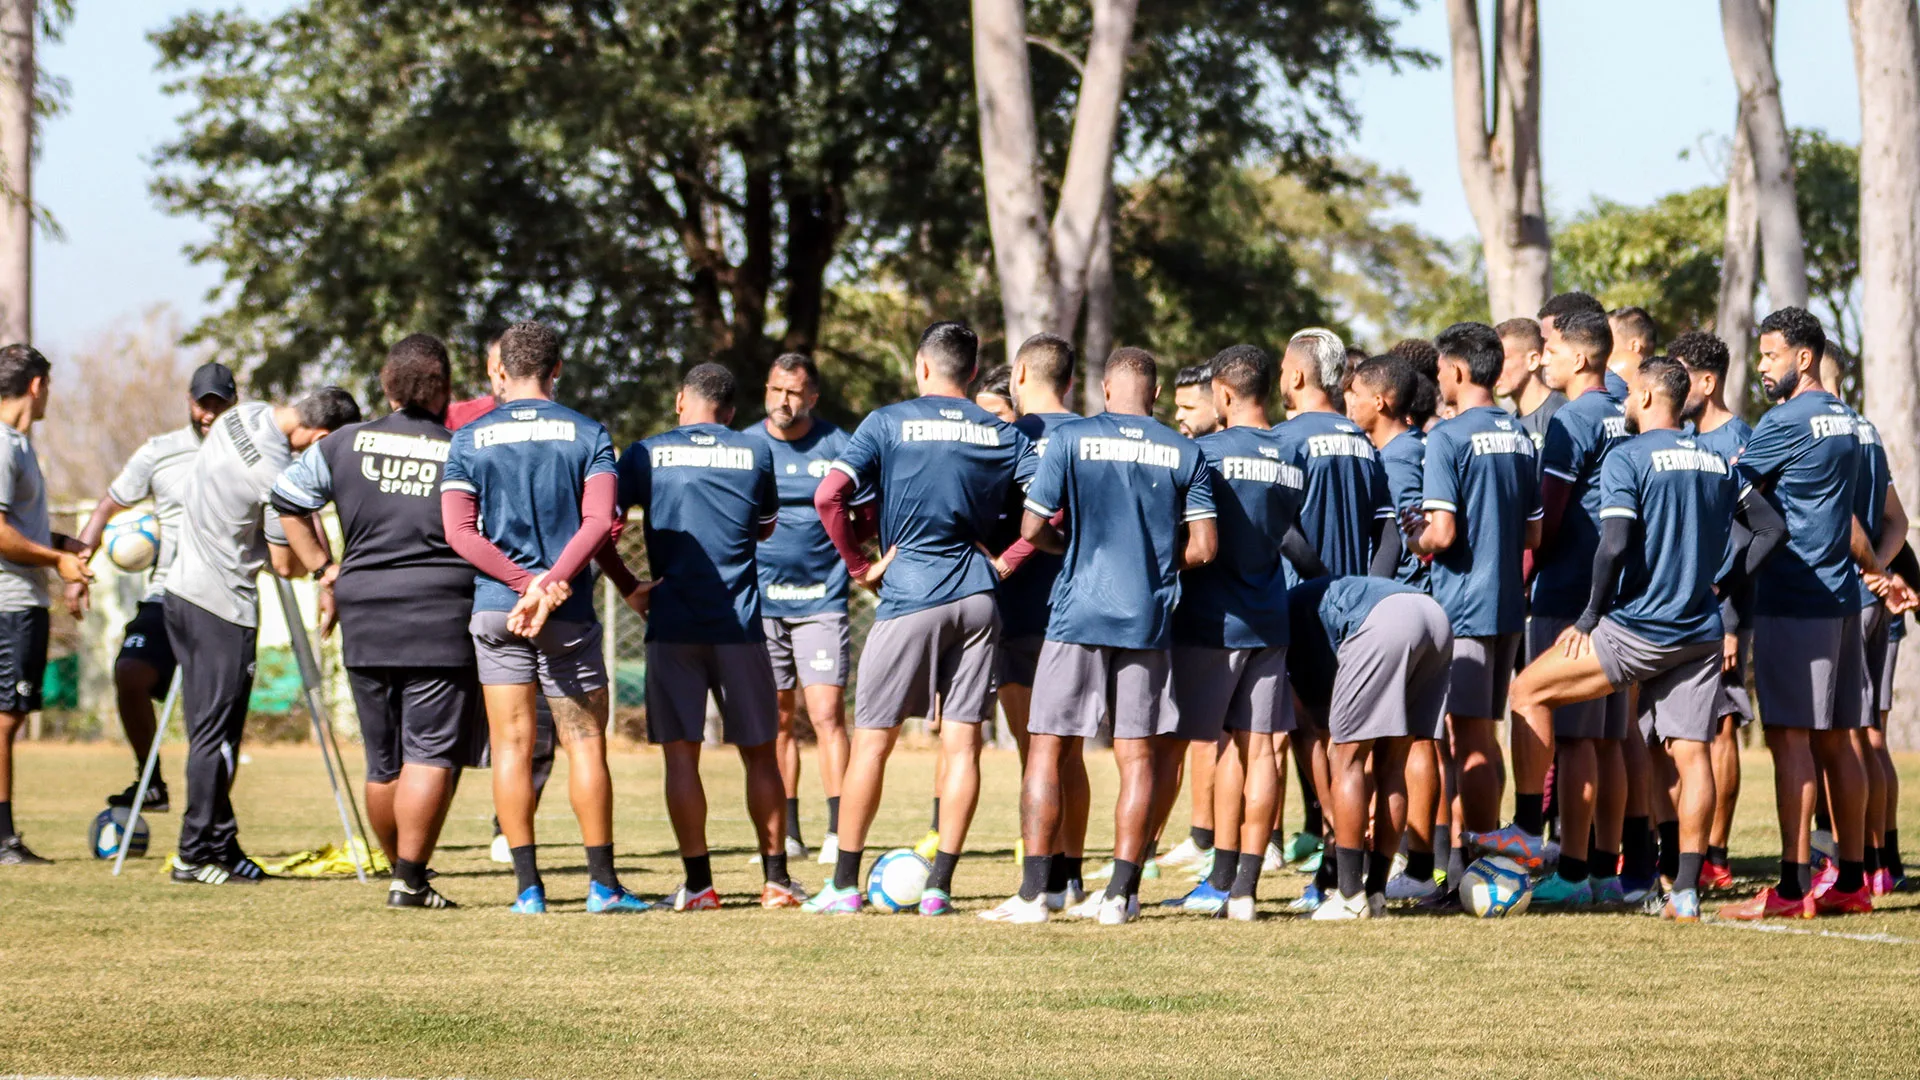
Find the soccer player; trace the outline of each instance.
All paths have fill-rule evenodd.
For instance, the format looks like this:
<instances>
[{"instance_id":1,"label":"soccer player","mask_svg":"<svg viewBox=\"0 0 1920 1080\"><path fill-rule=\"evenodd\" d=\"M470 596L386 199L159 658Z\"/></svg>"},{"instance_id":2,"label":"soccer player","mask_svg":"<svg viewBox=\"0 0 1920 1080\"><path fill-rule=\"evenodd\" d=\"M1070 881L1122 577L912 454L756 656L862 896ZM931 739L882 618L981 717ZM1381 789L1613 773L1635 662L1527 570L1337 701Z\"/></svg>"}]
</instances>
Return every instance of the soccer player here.
<instances>
[{"instance_id":1,"label":"soccer player","mask_svg":"<svg viewBox=\"0 0 1920 1080\"><path fill-rule=\"evenodd\" d=\"M1578 311L1586 311L1604 316L1607 310L1596 298L1584 292L1576 291L1554 295L1544 304L1537 314L1543 336L1551 334L1556 320L1561 316ZM1610 368L1604 374L1605 387L1609 395L1618 400L1624 400L1627 390L1627 381Z\"/></svg>"},{"instance_id":2,"label":"soccer player","mask_svg":"<svg viewBox=\"0 0 1920 1080\"><path fill-rule=\"evenodd\" d=\"M1397 517L1420 506L1426 435L1409 421L1409 406L1418 391L1418 375L1407 361L1390 354L1371 358L1354 369L1345 398L1346 415L1366 436L1378 452L1392 510ZM1425 590L1426 565L1404 547L1393 577Z\"/></svg>"},{"instance_id":3,"label":"soccer player","mask_svg":"<svg viewBox=\"0 0 1920 1080\"><path fill-rule=\"evenodd\" d=\"M1194 741L1187 756L1184 772L1190 801L1189 836L1164 856L1150 857L1149 862L1177 869L1210 869L1216 831L1214 777L1217 749ZM1212 372L1209 364L1183 366L1175 373L1175 424L1182 435L1195 440L1221 430L1222 418L1218 413L1212 388ZM1076 757L1066 765L1070 770L1083 770L1084 760ZM1103 872L1110 876L1111 864Z\"/></svg>"},{"instance_id":4,"label":"soccer player","mask_svg":"<svg viewBox=\"0 0 1920 1080\"><path fill-rule=\"evenodd\" d=\"M1277 776L1273 737L1294 728L1286 665L1288 639L1285 552L1296 564L1325 569L1297 524L1306 481L1272 428L1266 411L1274 376L1272 360L1254 346L1236 345L1211 360L1215 402L1225 429L1199 439L1215 504L1218 555L1213 561L1185 572L1173 617L1172 690L1178 720L1172 737L1214 754L1212 820L1220 826L1208 876L1176 903L1184 910L1249 921L1254 917L1255 893L1273 823Z\"/></svg>"},{"instance_id":5,"label":"soccer player","mask_svg":"<svg viewBox=\"0 0 1920 1080\"><path fill-rule=\"evenodd\" d=\"M1761 322L1760 369L1764 391L1776 402L1756 426L1737 462L1742 480L1767 495L1786 520L1789 538L1779 554L1760 570L1756 586L1753 649L1755 688L1775 768L1783 851L1779 883L1719 912L1723 918L1750 919L1871 911L1872 903L1864 872L1865 776L1854 731L1867 724L1870 703L1859 617L1860 561L1878 573L1868 535L1854 517L1859 444L1853 414L1821 384L1818 363L1826 338L1817 318L1799 308L1783 308ZM1810 830L1815 790L1824 778L1831 799L1839 866L1837 882L1818 899L1811 895Z\"/></svg>"},{"instance_id":6,"label":"soccer player","mask_svg":"<svg viewBox=\"0 0 1920 1080\"><path fill-rule=\"evenodd\" d=\"M84 585L90 579L84 547L78 540L50 531L45 484L31 440L32 425L44 418L50 396L50 362L35 349L22 343L0 348L0 486L0 865L44 865L52 862L30 850L18 832L12 816L13 743L28 714L41 708L41 693L48 648L50 594L44 568L52 567L64 583Z\"/></svg>"},{"instance_id":7,"label":"soccer player","mask_svg":"<svg viewBox=\"0 0 1920 1080\"><path fill-rule=\"evenodd\" d=\"M1556 412L1567 403L1567 396L1549 385L1542 373L1546 345L1540 324L1532 319L1522 317L1508 320L1495 327L1503 345L1504 361L1500 377L1495 387L1496 394L1513 402L1516 419L1532 438L1538 451L1544 449L1548 424Z\"/></svg>"},{"instance_id":8,"label":"soccer player","mask_svg":"<svg viewBox=\"0 0 1920 1080\"><path fill-rule=\"evenodd\" d=\"M1541 514L1533 441L1513 417L1494 403L1493 390L1505 358L1497 331L1482 323L1462 323L1451 326L1436 339L1440 355L1440 392L1455 414L1429 432L1424 469L1423 518L1408 517L1408 545L1416 554L1431 555L1431 593L1448 614L1455 639L1447 707L1452 757L1459 771L1457 794L1460 810L1450 818L1459 832L1493 830L1498 823L1504 777L1497 730L1524 621L1523 555L1539 544ZM1424 805L1441 782L1415 759L1409 773L1409 804ZM1455 886L1465 871L1460 847L1449 857L1448 882Z\"/></svg>"},{"instance_id":9,"label":"soccer player","mask_svg":"<svg viewBox=\"0 0 1920 1080\"><path fill-rule=\"evenodd\" d=\"M1216 408L1211 390L1212 372L1207 364L1183 366L1176 372L1174 397L1176 428L1187 438L1196 439L1220 430L1221 420Z\"/></svg>"},{"instance_id":10,"label":"soccer player","mask_svg":"<svg viewBox=\"0 0 1920 1080\"><path fill-rule=\"evenodd\" d=\"M291 407L253 401L232 406L215 422L197 454L181 500L183 511L175 561L167 577L166 627L181 668L181 701L188 741L186 772L188 797L170 877L178 884L252 884L266 877L263 870L242 851L230 796L252 687L258 622L257 577L270 559L275 573L292 577L298 570L275 511L267 504L273 485L295 456L337 429L361 420L358 405L344 389L327 386Z\"/></svg>"},{"instance_id":11,"label":"soccer player","mask_svg":"<svg viewBox=\"0 0 1920 1080\"><path fill-rule=\"evenodd\" d=\"M744 433L768 446L780 500L779 526L757 546L756 560L766 648L772 661L779 712L777 751L786 797L787 857L805 859L807 854L799 826L800 750L793 736L794 721L803 706L815 734L817 763L827 808L827 828L818 858L827 865L837 858L838 810L849 745L845 724L845 688L850 668L849 577L813 506L815 492L848 440L846 432L815 414L822 385L817 365L807 356L791 352L775 358L766 376L765 419Z\"/></svg>"},{"instance_id":12,"label":"soccer player","mask_svg":"<svg viewBox=\"0 0 1920 1080\"><path fill-rule=\"evenodd\" d=\"M390 348L380 379L391 412L378 420L345 426L304 451L275 482L269 497L295 558L334 593L344 639L343 654L360 724L367 765L365 796L369 822L392 868L388 907L439 909L457 907L428 883L427 868L453 795L458 770L476 759L480 694L470 635L464 630L474 591L472 568L446 543L437 485L452 439L442 420L451 395L449 358L443 343L428 335L414 333ZM313 518L329 501L337 507L344 545L338 564L330 558Z\"/></svg>"},{"instance_id":13,"label":"soccer player","mask_svg":"<svg viewBox=\"0 0 1920 1080\"><path fill-rule=\"evenodd\" d=\"M1004 422L1013 423L1019 416L1011 384L1012 373L1010 365L998 365L983 372L974 385L973 398L975 403Z\"/></svg>"},{"instance_id":14,"label":"soccer player","mask_svg":"<svg viewBox=\"0 0 1920 1080\"><path fill-rule=\"evenodd\" d=\"M1185 744L1154 738L1174 731L1169 650L1179 571L1211 561L1216 550L1213 497L1204 457L1197 445L1151 417L1157 386L1157 361L1145 349L1121 348L1106 361L1103 389L1107 412L1055 428L1027 494L1022 534L1036 548L1064 554L1046 638L1037 664L1028 756L1022 790L1023 868L1019 893L983 917L1017 924L1047 920L1043 891L1062 812L1061 767L1110 718L1121 787L1115 810L1114 871L1107 887L1080 908L1105 925L1123 924L1137 916L1142 864L1149 844L1155 785L1170 784ZM1064 530L1050 522L1064 512Z\"/></svg>"},{"instance_id":15,"label":"soccer player","mask_svg":"<svg viewBox=\"0 0 1920 1080\"><path fill-rule=\"evenodd\" d=\"M947 763L940 796L939 848L919 912L930 917L952 913L951 882L978 798L980 726L992 713L999 619L992 594L1002 574L1017 570L1023 554L1003 551L997 559L984 546L1016 483L1032 475L1031 444L1022 433L968 400L965 388L977 368L978 339L972 330L957 322L936 322L923 333L916 352L915 374L921 397L877 409L860 425L815 495L816 509L855 583L880 593L877 617L860 659L852 748L842 787L840 850L831 881L806 905L809 912L854 914L863 905L859 874L865 843L881 795L885 765L905 718L940 713L941 752ZM869 563L855 540L849 507L854 491L879 487L882 558Z\"/></svg>"},{"instance_id":16,"label":"soccer player","mask_svg":"<svg viewBox=\"0 0 1920 1080\"><path fill-rule=\"evenodd\" d=\"M675 399L678 427L633 444L619 461L620 503L624 511L640 507L653 585L647 595L647 699L649 739L664 748L667 804L687 878L669 900L675 911L717 910L721 903L713 885L706 833L707 805L699 764L709 694L717 704L725 742L735 746L745 769L748 811L756 829L764 876L762 907L797 908L805 899L790 881L784 844L784 790L775 748L779 719L775 677L763 627L756 546L776 533L781 501L768 440L730 430L736 392L735 377L719 364L703 363L689 370Z\"/></svg>"},{"instance_id":17,"label":"soccer player","mask_svg":"<svg viewBox=\"0 0 1920 1080\"><path fill-rule=\"evenodd\" d=\"M1639 708L1652 717L1652 735L1661 741L1679 772L1679 855L1672 891L1661 910L1670 920L1699 920L1698 885L1714 806L1711 754L1722 655L1721 630L1714 578L1726 555L1735 509L1753 536L1739 571L1743 578L1764 561L1782 538L1783 523L1763 497L1737 483L1728 461L1679 429L1692 382L1680 363L1658 358L1643 364L1628 402L1627 423L1637 436L1611 449L1601 468L1603 536L1598 541L1585 610L1513 681L1512 708L1524 724L1541 731L1555 726L1554 707L1601 698L1639 684ZM1581 906L1594 900L1588 881L1585 808L1593 805L1593 772L1570 765L1571 754L1562 753L1566 788L1561 804L1570 819L1556 873L1535 887L1536 902ZM1561 333L1575 332L1580 314L1562 321Z\"/></svg>"},{"instance_id":18,"label":"soccer player","mask_svg":"<svg viewBox=\"0 0 1920 1080\"><path fill-rule=\"evenodd\" d=\"M1436 601L1409 585L1375 577L1320 577L1292 590L1287 599L1292 638L1287 665L1303 710L1314 712L1332 737L1331 786L1334 797L1336 891L1313 911L1312 919L1332 922L1385 916L1387 874L1407 822L1406 761L1415 743L1437 739L1442 732L1453 640L1448 617Z\"/></svg>"},{"instance_id":19,"label":"soccer player","mask_svg":"<svg viewBox=\"0 0 1920 1080\"><path fill-rule=\"evenodd\" d=\"M123 642L113 671L118 713L135 760L136 777L156 736L157 720L153 702L166 696L177 663L164 626L165 578L177 552L184 488L197 452L214 420L237 400L238 394L232 371L215 361L197 367L189 381L187 426L149 439L128 459L80 532L79 541L90 553L98 548L110 518L150 498L160 530L160 546L145 593L123 631ZM143 814L168 811L171 802L164 778L157 766L140 808ZM89 602L85 583L67 585L67 605L77 616ZM130 807L138 785L137 779L123 791L106 799L109 807Z\"/></svg>"},{"instance_id":20,"label":"soccer player","mask_svg":"<svg viewBox=\"0 0 1920 1080\"><path fill-rule=\"evenodd\" d=\"M1643 363L1658 354L1659 335L1657 326L1649 313L1640 306L1624 306L1608 312L1607 317L1612 337L1612 348L1606 362L1608 371L1628 384L1632 382Z\"/></svg>"},{"instance_id":21,"label":"soccer player","mask_svg":"<svg viewBox=\"0 0 1920 1080\"><path fill-rule=\"evenodd\" d=\"M516 881L515 913L544 914L547 899L535 856L532 769L536 695L547 697L569 765L569 792L585 848L589 879L586 907L591 914L642 911L650 906L621 887L612 860L612 786L606 760L608 681L586 565L607 544L615 521L617 488L611 440L600 424L553 401L553 385L561 364L559 338L552 329L534 321L509 326L488 366L501 400L495 410L454 432L440 491L447 542L476 570L470 627L488 720L495 810L509 843ZM629 605L643 610L645 593L638 586L626 594Z\"/></svg>"},{"instance_id":22,"label":"soccer player","mask_svg":"<svg viewBox=\"0 0 1920 1080\"><path fill-rule=\"evenodd\" d=\"M1551 419L1541 459L1542 536L1536 556L1526 648L1530 661L1560 646L1564 630L1586 611L1601 528L1601 471L1608 452L1627 436L1623 406L1604 389L1603 372L1613 341L1606 317L1576 309L1556 317L1548 332L1544 380L1570 399ZM1593 863L1599 892L1591 892L1583 876L1570 885L1565 877L1548 879L1536 889L1536 901L1545 904L1622 901L1616 871L1628 799L1621 744L1630 730L1629 695L1624 689L1602 698L1581 699L1552 710L1548 723L1534 728L1532 713L1511 728L1516 812L1512 826L1467 838L1473 850L1509 856L1536 869L1545 853L1545 780L1558 752L1563 865ZM1634 853L1645 847L1648 835L1643 806ZM1589 825L1597 835L1598 853L1588 851Z\"/></svg>"}]
</instances>

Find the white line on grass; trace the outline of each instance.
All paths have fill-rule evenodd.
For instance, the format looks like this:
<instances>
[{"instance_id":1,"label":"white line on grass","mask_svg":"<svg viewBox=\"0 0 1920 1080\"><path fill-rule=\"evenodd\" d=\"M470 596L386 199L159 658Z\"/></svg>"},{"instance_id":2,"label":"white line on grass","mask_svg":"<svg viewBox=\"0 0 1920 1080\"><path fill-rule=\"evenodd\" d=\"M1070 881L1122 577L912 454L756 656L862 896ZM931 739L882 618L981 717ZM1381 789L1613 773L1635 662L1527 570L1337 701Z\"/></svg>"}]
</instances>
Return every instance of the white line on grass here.
<instances>
[{"instance_id":1,"label":"white line on grass","mask_svg":"<svg viewBox=\"0 0 1920 1080\"><path fill-rule=\"evenodd\" d=\"M1874 944L1893 945L1920 945L1920 941L1895 936L1884 932L1867 934L1838 932L1830 930L1815 930L1799 928L1778 924L1763 924L1709 920L1704 925L1720 928L1779 934L1835 938Z\"/></svg>"}]
</instances>

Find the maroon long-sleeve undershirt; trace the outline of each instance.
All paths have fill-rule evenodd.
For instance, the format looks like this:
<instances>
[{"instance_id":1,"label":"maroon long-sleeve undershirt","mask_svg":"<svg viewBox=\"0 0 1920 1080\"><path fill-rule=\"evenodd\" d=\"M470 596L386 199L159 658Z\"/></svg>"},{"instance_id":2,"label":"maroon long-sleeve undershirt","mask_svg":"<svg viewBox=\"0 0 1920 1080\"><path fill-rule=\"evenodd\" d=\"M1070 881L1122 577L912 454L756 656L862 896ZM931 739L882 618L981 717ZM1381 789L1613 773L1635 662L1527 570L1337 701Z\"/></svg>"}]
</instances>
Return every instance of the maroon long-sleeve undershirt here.
<instances>
[{"instance_id":1,"label":"maroon long-sleeve undershirt","mask_svg":"<svg viewBox=\"0 0 1920 1080\"><path fill-rule=\"evenodd\" d=\"M848 502L855 489L854 480L843 472L836 469L829 471L816 490L813 502L827 533L851 574L857 578L865 573L871 565L861 550L853 518Z\"/></svg>"},{"instance_id":2,"label":"maroon long-sleeve undershirt","mask_svg":"<svg viewBox=\"0 0 1920 1080\"><path fill-rule=\"evenodd\" d=\"M536 574L517 565L478 529L478 499L468 492L442 491L443 524L450 547L481 571L523 594L532 583ZM616 514L617 480L613 473L602 473L588 478L583 488L580 525L544 576L549 580L571 581L612 537Z\"/></svg>"}]
</instances>

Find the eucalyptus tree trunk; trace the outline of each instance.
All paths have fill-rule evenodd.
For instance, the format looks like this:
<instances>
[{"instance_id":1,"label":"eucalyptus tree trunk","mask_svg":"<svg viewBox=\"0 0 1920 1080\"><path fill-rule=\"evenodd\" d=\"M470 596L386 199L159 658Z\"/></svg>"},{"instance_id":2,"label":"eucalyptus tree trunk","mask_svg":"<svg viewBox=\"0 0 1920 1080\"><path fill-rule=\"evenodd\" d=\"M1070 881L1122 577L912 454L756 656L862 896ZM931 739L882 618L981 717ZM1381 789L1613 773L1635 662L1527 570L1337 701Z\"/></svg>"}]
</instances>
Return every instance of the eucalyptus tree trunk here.
<instances>
[{"instance_id":1,"label":"eucalyptus tree trunk","mask_svg":"<svg viewBox=\"0 0 1920 1080\"><path fill-rule=\"evenodd\" d=\"M1535 314L1548 297L1551 285L1550 244L1544 209L1539 137L1540 99L1540 56L1537 0L1497 0L1493 65L1494 100L1489 111L1485 86L1485 61L1477 0L1447 0L1457 149L1464 188L1482 242L1492 321Z\"/></svg>"}]
</instances>

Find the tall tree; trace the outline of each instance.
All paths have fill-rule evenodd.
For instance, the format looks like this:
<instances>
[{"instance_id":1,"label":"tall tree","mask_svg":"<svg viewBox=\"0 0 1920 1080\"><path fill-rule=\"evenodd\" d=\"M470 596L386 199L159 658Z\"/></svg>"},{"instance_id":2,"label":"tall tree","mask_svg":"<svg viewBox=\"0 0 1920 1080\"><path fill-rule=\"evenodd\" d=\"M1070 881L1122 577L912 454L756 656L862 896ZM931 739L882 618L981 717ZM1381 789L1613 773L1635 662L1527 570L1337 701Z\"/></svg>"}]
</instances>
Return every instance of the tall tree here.
<instances>
[{"instance_id":1,"label":"tall tree","mask_svg":"<svg viewBox=\"0 0 1920 1080\"><path fill-rule=\"evenodd\" d=\"M1533 315L1547 298L1551 287L1550 241L1544 205L1540 149L1540 56L1537 0L1496 0L1492 65L1492 98L1490 111L1478 0L1447 0L1457 151L1466 195L1482 241L1488 293L1494 320Z\"/></svg>"},{"instance_id":2,"label":"tall tree","mask_svg":"<svg viewBox=\"0 0 1920 1080\"><path fill-rule=\"evenodd\" d=\"M1729 367L1726 391L1729 402L1745 403L1753 352L1754 302L1760 267L1758 181L1748 120L1750 110L1743 97L1737 107L1734 133L1728 163L1723 235L1721 288L1717 307L1716 332L1727 342L1734 358ZM1766 33L1768 53L1773 50L1774 0L1759 0L1760 14Z\"/></svg>"},{"instance_id":3,"label":"tall tree","mask_svg":"<svg viewBox=\"0 0 1920 1080\"><path fill-rule=\"evenodd\" d=\"M34 155L36 62L35 58L36 0L0 0L0 198L5 202L0 207L0 336L9 342L31 341L32 258L33 222L32 160Z\"/></svg>"},{"instance_id":4,"label":"tall tree","mask_svg":"<svg viewBox=\"0 0 1920 1080\"><path fill-rule=\"evenodd\" d=\"M1790 138L1783 111L1772 52L1770 22L1761 0L1721 0L1723 31L1756 168L1756 188L1760 238L1769 303L1773 307L1806 306L1808 291L1801 225L1798 219Z\"/></svg>"}]
</instances>

